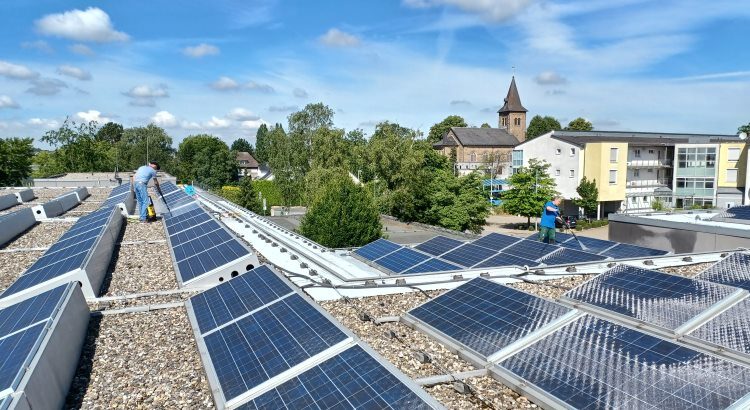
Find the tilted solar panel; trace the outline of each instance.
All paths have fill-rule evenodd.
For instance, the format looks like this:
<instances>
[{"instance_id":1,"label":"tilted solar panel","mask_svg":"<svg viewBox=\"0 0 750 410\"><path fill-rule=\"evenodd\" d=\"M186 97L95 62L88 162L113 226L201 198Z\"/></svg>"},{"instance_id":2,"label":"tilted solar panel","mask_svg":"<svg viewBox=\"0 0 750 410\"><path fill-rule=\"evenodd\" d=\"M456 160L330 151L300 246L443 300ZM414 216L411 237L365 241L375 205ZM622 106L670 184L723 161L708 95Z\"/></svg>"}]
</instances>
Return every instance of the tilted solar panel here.
<instances>
[{"instance_id":1,"label":"tilted solar panel","mask_svg":"<svg viewBox=\"0 0 750 410\"><path fill-rule=\"evenodd\" d=\"M745 253L734 253L719 261L695 277L695 279L704 280L750 290L750 255Z\"/></svg>"},{"instance_id":2,"label":"tilted solar panel","mask_svg":"<svg viewBox=\"0 0 750 410\"><path fill-rule=\"evenodd\" d=\"M249 254L249 251L234 238L226 242L214 245L214 247L195 255L189 256L184 259L177 262L180 275L183 283L187 282L215 269Z\"/></svg>"},{"instance_id":3,"label":"tilted solar panel","mask_svg":"<svg viewBox=\"0 0 750 410\"><path fill-rule=\"evenodd\" d=\"M470 243L474 245L481 246L490 249L498 251L520 241L520 239L512 236L495 233L491 233Z\"/></svg>"},{"instance_id":4,"label":"tilted solar panel","mask_svg":"<svg viewBox=\"0 0 750 410\"><path fill-rule=\"evenodd\" d=\"M62 302L64 296L66 291L66 286L61 286L25 300L0 310L0 337L17 331L40 321L49 319Z\"/></svg>"},{"instance_id":5,"label":"tilted solar panel","mask_svg":"<svg viewBox=\"0 0 750 410\"><path fill-rule=\"evenodd\" d=\"M431 258L419 264L404 272L404 274L410 274L432 272L440 272L457 270L461 270L463 268L461 267L435 258Z\"/></svg>"},{"instance_id":6,"label":"tilted solar panel","mask_svg":"<svg viewBox=\"0 0 750 410\"><path fill-rule=\"evenodd\" d=\"M333 357L256 398L243 407L247 409L337 409L416 409L431 409L420 397L360 346L353 346L342 353Z\"/></svg>"},{"instance_id":7,"label":"tilted solar panel","mask_svg":"<svg viewBox=\"0 0 750 410\"><path fill-rule=\"evenodd\" d=\"M565 297L622 315L643 321L650 325L656 326L673 331L677 330L680 326L715 304L736 293L737 289L722 285L625 265L618 265L566 293Z\"/></svg>"},{"instance_id":8,"label":"tilted solar panel","mask_svg":"<svg viewBox=\"0 0 750 410\"><path fill-rule=\"evenodd\" d=\"M714 219L733 219L750 220L750 205L743 205L741 206L732 207L719 214L714 217Z\"/></svg>"},{"instance_id":9,"label":"tilted solar panel","mask_svg":"<svg viewBox=\"0 0 750 410\"><path fill-rule=\"evenodd\" d=\"M501 252L477 265L474 266L474 268L487 268L509 266L518 266L522 267L525 266L534 267L540 265L540 263L535 261Z\"/></svg>"},{"instance_id":10,"label":"tilted solar panel","mask_svg":"<svg viewBox=\"0 0 750 410\"><path fill-rule=\"evenodd\" d=\"M733 350L742 354L750 356L750 299L744 299L738 303L690 333L690 336L709 342L727 349Z\"/></svg>"},{"instance_id":11,"label":"tilted solar panel","mask_svg":"<svg viewBox=\"0 0 750 410\"><path fill-rule=\"evenodd\" d=\"M35 325L18 331L0 338L0 371L0 392L7 389L12 391L18 384L22 375L22 371L29 363L33 358L33 352L38 344L45 328L45 323L39 323Z\"/></svg>"},{"instance_id":12,"label":"tilted solar panel","mask_svg":"<svg viewBox=\"0 0 750 410\"><path fill-rule=\"evenodd\" d=\"M600 253L603 255L617 259L632 258L654 256L659 256L667 254L669 252L660 250L628 244L620 243Z\"/></svg>"},{"instance_id":13,"label":"tilted solar panel","mask_svg":"<svg viewBox=\"0 0 750 410\"><path fill-rule=\"evenodd\" d=\"M531 260L538 260L545 256L546 256L561 248L556 245L544 243L539 241L527 240L523 240L503 250L504 253L520 257Z\"/></svg>"},{"instance_id":14,"label":"tilted solar panel","mask_svg":"<svg viewBox=\"0 0 750 410\"><path fill-rule=\"evenodd\" d=\"M384 239L379 239L354 251L355 254L360 256L365 259L373 261L399 249L403 247L402 246Z\"/></svg>"},{"instance_id":15,"label":"tilted solar panel","mask_svg":"<svg viewBox=\"0 0 750 410\"><path fill-rule=\"evenodd\" d=\"M467 243L441 256L442 259L467 267L471 267L496 254L497 251Z\"/></svg>"},{"instance_id":16,"label":"tilted solar panel","mask_svg":"<svg viewBox=\"0 0 750 410\"><path fill-rule=\"evenodd\" d=\"M166 181L168 182L164 182L160 183L160 188L165 197L169 194L176 191L181 191L179 190L181 189L171 182Z\"/></svg>"},{"instance_id":17,"label":"tilted solar panel","mask_svg":"<svg viewBox=\"0 0 750 410\"><path fill-rule=\"evenodd\" d=\"M530 294L481 278L476 278L408 312L409 316L429 326L485 359L517 340L572 311L572 309Z\"/></svg>"},{"instance_id":18,"label":"tilted solar panel","mask_svg":"<svg viewBox=\"0 0 750 410\"><path fill-rule=\"evenodd\" d=\"M374 261L377 264L395 273L401 273L430 258L430 256L408 248L401 248L389 254Z\"/></svg>"},{"instance_id":19,"label":"tilted solar panel","mask_svg":"<svg viewBox=\"0 0 750 410\"><path fill-rule=\"evenodd\" d=\"M213 220L211 215L201 209L196 209L178 216L179 221L174 221L166 225L168 235L173 235L195 227L196 226L209 221Z\"/></svg>"},{"instance_id":20,"label":"tilted solar panel","mask_svg":"<svg viewBox=\"0 0 750 410\"><path fill-rule=\"evenodd\" d=\"M574 239L573 235L567 233L561 232L555 232L555 244L559 245L570 241ZM525 239L533 241L539 241L539 232L535 232L526 237Z\"/></svg>"},{"instance_id":21,"label":"tilted solar panel","mask_svg":"<svg viewBox=\"0 0 750 410\"><path fill-rule=\"evenodd\" d=\"M442 236L437 236L419 245L415 246L415 248L423 252L436 256L440 255L461 246L464 242Z\"/></svg>"},{"instance_id":22,"label":"tilted solar panel","mask_svg":"<svg viewBox=\"0 0 750 410\"><path fill-rule=\"evenodd\" d=\"M168 232L173 232L168 228L173 228L174 225L179 224L191 218L202 215L206 215L208 214L204 209L199 206L197 206L181 214L177 215L165 215L163 220L165 225L168 229Z\"/></svg>"},{"instance_id":23,"label":"tilted solar panel","mask_svg":"<svg viewBox=\"0 0 750 410\"><path fill-rule=\"evenodd\" d=\"M500 362L497 369L503 377L523 382L525 388L541 390L567 407L582 409L610 408L701 409L715 409L726 408L750 393L750 369L730 361L705 354L635 330L587 315L567 325L536 343Z\"/></svg>"},{"instance_id":24,"label":"tilted solar panel","mask_svg":"<svg viewBox=\"0 0 750 410\"><path fill-rule=\"evenodd\" d=\"M581 263L599 261L607 259L607 257L583 251L567 248L562 248L551 254L541 258L539 262L549 265L558 265L576 263Z\"/></svg>"},{"instance_id":25,"label":"tilted solar panel","mask_svg":"<svg viewBox=\"0 0 750 410\"><path fill-rule=\"evenodd\" d=\"M560 246L571 249L580 250L591 253L600 253L618 244L619 243L600 239L579 236L577 241L575 238L559 244Z\"/></svg>"}]
</instances>

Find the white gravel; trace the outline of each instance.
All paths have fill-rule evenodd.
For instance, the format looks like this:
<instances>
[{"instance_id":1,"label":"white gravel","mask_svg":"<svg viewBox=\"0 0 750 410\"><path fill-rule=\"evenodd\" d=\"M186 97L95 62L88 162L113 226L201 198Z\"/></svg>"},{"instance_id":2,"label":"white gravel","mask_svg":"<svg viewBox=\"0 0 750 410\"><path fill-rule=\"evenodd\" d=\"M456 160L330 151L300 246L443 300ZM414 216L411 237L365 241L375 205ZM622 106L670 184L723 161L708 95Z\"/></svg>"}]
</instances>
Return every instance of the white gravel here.
<instances>
[{"instance_id":1,"label":"white gravel","mask_svg":"<svg viewBox=\"0 0 750 410\"><path fill-rule=\"evenodd\" d=\"M700 263L689 265L673 267L670 267L659 269L659 271L669 273L675 274L688 277L692 277L702 272L714 264L713 261L709 263Z\"/></svg>"},{"instance_id":2,"label":"white gravel","mask_svg":"<svg viewBox=\"0 0 750 410\"><path fill-rule=\"evenodd\" d=\"M11 284L44 253L41 251L31 251L33 252L0 253L0 291L4 291Z\"/></svg>"},{"instance_id":3,"label":"white gravel","mask_svg":"<svg viewBox=\"0 0 750 410\"><path fill-rule=\"evenodd\" d=\"M43 247L50 247L74 224L70 222L51 222L47 223L38 223L30 229L7 244L4 249L32 248Z\"/></svg>"}]
</instances>

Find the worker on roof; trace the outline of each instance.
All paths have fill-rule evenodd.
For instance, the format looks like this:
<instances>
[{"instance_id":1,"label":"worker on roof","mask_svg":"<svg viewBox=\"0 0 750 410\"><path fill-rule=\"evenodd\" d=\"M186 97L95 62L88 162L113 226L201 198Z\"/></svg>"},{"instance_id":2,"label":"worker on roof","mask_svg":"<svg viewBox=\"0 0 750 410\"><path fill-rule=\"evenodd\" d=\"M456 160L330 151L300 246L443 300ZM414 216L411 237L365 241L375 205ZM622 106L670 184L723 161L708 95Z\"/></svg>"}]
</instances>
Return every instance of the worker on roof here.
<instances>
[{"instance_id":1,"label":"worker on roof","mask_svg":"<svg viewBox=\"0 0 750 410\"><path fill-rule=\"evenodd\" d=\"M160 168L159 164L155 161L151 161L146 165L139 167L136 172L131 178L134 188L139 209L139 220L143 223L147 223L147 208L149 204L149 197L147 189L150 179L153 178L157 190L160 190L159 182L156 177L157 176L157 172Z\"/></svg>"},{"instance_id":2,"label":"worker on roof","mask_svg":"<svg viewBox=\"0 0 750 410\"><path fill-rule=\"evenodd\" d=\"M188 183L190 184L185 185L184 190L186 194L192 197L196 195L196 192L192 184Z\"/></svg>"},{"instance_id":3,"label":"worker on roof","mask_svg":"<svg viewBox=\"0 0 750 410\"><path fill-rule=\"evenodd\" d=\"M540 241L552 244L555 244L555 231L556 233L555 221L559 214L559 206L562 199L560 196L556 196L545 204L541 214L541 226L539 236Z\"/></svg>"}]
</instances>

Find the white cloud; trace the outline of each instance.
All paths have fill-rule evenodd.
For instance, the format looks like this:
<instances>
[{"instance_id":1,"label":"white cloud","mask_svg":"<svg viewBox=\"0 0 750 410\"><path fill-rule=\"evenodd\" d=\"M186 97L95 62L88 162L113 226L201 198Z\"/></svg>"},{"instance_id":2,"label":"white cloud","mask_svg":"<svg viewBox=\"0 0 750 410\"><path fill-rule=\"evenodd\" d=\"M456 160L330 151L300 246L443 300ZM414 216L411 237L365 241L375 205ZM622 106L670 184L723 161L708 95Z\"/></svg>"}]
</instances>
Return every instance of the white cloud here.
<instances>
[{"instance_id":1,"label":"white cloud","mask_svg":"<svg viewBox=\"0 0 750 410\"><path fill-rule=\"evenodd\" d=\"M201 125L199 123L195 122L183 121L180 125L181 128L187 130L197 130L202 129Z\"/></svg>"},{"instance_id":2,"label":"white cloud","mask_svg":"<svg viewBox=\"0 0 750 410\"><path fill-rule=\"evenodd\" d=\"M211 87L216 90L223 91L235 90L241 87L236 81L229 77L223 76L216 81L210 84Z\"/></svg>"},{"instance_id":3,"label":"white cloud","mask_svg":"<svg viewBox=\"0 0 750 410\"><path fill-rule=\"evenodd\" d=\"M10 96L4 95L0 95L0 109L7 108L19 108L19 106Z\"/></svg>"},{"instance_id":4,"label":"white cloud","mask_svg":"<svg viewBox=\"0 0 750 410\"><path fill-rule=\"evenodd\" d=\"M132 88L128 91L122 94L130 98L131 98L130 105L134 106L151 107L155 106L157 98L165 98L170 97L166 86L162 84L155 87L147 86L149 85L139 85Z\"/></svg>"},{"instance_id":5,"label":"white cloud","mask_svg":"<svg viewBox=\"0 0 750 410\"><path fill-rule=\"evenodd\" d=\"M545 71L536 76L534 80L537 84L544 85L561 85L567 83L567 79L563 77L557 73L553 71Z\"/></svg>"},{"instance_id":6,"label":"white cloud","mask_svg":"<svg viewBox=\"0 0 750 410\"><path fill-rule=\"evenodd\" d=\"M274 112L290 112L297 111L299 108L297 106L291 105L288 105L284 106L270 106L267 111Z\"/></svg>"},{"instance_id":7,"label":"white cloud","mask_svg":"<svg viewBox=\"0 0 750 410\"><path fill-rule=\"evenodd\" d=\"M27 121L27 125L36 126L42 126L49 129L59 128L59 122L53 119L39 118L32 118Z\"/></svg>"},{"instance_id":8,"label":"white cloud","mask_svg":"<svg viewBox=\"0 0 750 410\"><path fill-rule=\"evenodd\" d=\"M293 95L298 98L307 98L308 96L308 94L306 90L299 88L295 88L293 91Z\"/></svg>"},{"instance_id":9,"label":"white cloud","mask_svg":"<svg viewBox=\"0 0 750 410\"><path fill-rule=\"evenodd\" d=\"M200 58L205 56L216 55L220 54L219 48L213 45L202 43L201 44L194 46L184 48L182 51L184 55L194 58Z\"/></svg>"},{"instance_id":10,"label":"white cloud","mask_svg":"<svg viewBox=\"0 0 750 410\"><path fill-rule=\"evenodd\" d=\"M36 30L42 34L54 36L80 41L86 41L102 43L120 41L127 41L130 37L125 33L114 30L112 23L108 14L99 8L91 7L84 10L80 10L76 9L62 13L50 14L43 17L35 22Z\"/></svg>"},{"instance_id":11,"label":"white cloud","mask_svg":"<svg viewBox=\"0 0 750 410\"><path fill-rule=\"evenodd\" d=\"M69 65L63 65L57 68L57 73L59 74L75 78L84 81L88 81L92 78L91 74L87 71L77 67Z\"/></svg>"},{"instance_id":12,"label":"white cloud","mask_svg":"<svg viewBox=\"0 0 750 410\"><path fill-rule=\"evenodd\" d=\"M451 106L471 106L472 104L470 101L466 100L454 100L450 101L450 103Z\"/></svg>"},{"instance_id":13,"label":"white cloud","mask_svg":"<svg viewBox=\"0 0 750 410\"><path fill-rule=\"evenodd\" d=\"M327 46L334 47L353 47L357 46L361 44L361 40L357 36L347 33L335 28L331 28L323 35L319 37L319 41L323 44Z\"/></svg>"},{"instance_id":14,"label":"white cloud","mask_svg":"<svg viewBox=\"0 0 750 410\"><path fill-rule=\"evenodd\" d=\"M205 123L205 127L208 128L215 129L228 128L230 125L230 121L225 119L219 118L215 116L212 116L210 120Z\"/></svg>"},{"instance_id":15,"label":"white cloud","mask_svg":"<svg viewBox=\"0 0 750 410\"><path fill-rule=\"evenodd\" d=\"M38 40L34 41L26 41L21 43L21 47L25 49L33 49L47 53L53 53L54 51L50 45L46 41L42 40Z\"/></svg>"},{"instance_id":16,"label":"white cloud","mask_svg":"<svg viewBox=\"0 0 750 410\"><path fill-rule=\"evenodd\" d=\"M250 81L244 85L244 88L264 93L274 93L275 91L273 87L267 84L258 83L254 81Z\"/></svg>"},{"instance_id":17,"label":"white cloud","mask_svg":"<svg viewBox=\"0 0 750 410\"><path fill-rule=\"evenodd\" d=\"M168 128L176 127L178 123L177 119L174 115L167 111L159 111L151 117L151 121L156 125L161 127Z\"/></svg>"},{"instance_id":18,"label":"white cloud","mask_svg":"<svg viewBox=\"0 0 750 410\"><path fill-rule=\"evenodd\" d=\"M256 130L263 124L267 124L266 122L261 119L257 119L259 120L254 120L242 121L241 124L241 128L245 129Z\"/></svg>"},{"instance_id":19,"label":"white cloud","mask_svg":"<svg viewBox=\"0 0 750 410\"><path fill-rule=\"evenodd\" d=\"M479 15L481 18L495 22L499 22L506 21L525 9L528 5L532 3L532 0L403 0L403 4L409 7L416 8L429 8L443 6L452 6L460 9L466 12Z\"/></svg>"},{"instance_id":20,"label":"white cloud","mask_svg":"<svg viewBox=\"0 0 750 410\"><path fill-rule=\"evenodd\" d=\"M95 53L91 48L86 45L82 44L74 44L68 47L68 48L72 53L85 56L91 56L95 55Z\"/></svg>"},{"instance_id":21,"label":"white cloud","mask_svg":"<svg viewBox=\"0 0 750 410\"><path fill-rule=\"evenodd\" d=\"M109 117L103 116L101 112L96 110L90 110L86 112L78 112L76 115L77 117L86 122L94 121L101 125L111 121Z\"/></svg>"},{"instance_id":22,"label":"white cloud","mask_svg":"<svg viewBox=\"0 0 750 410\"><path fill-rule=\"evenodd\" d=\"M68 84L63 81L57 79L51 78L39 78L31 81L32 85L26 92L40 96L49 96L58 94L63 88L68 88Z\"/></svg>"},{"instance_id":23,"label":"white cloud","mask_svg":"<svg viewBox=\"0 0 750 410\"><path fill-rule=\"evenodd\" d=\"M240 121L254 121L259 119L259 116L246 109L242 108L234 108L225 116L231 120Z\"/></svg>"},{"instance_id":24,"label":"white cloud","mask_svg":"<svg viewBox=\"0 0 750 410\"><path fill-rule=\"evenodd\" d=\"M6 61L0 60L0 75L11 79L15 79L26 80L33 79L39 77L39 73L38 73L23 65L19 65L11 63Z\"/></svg>"}]
</instances>

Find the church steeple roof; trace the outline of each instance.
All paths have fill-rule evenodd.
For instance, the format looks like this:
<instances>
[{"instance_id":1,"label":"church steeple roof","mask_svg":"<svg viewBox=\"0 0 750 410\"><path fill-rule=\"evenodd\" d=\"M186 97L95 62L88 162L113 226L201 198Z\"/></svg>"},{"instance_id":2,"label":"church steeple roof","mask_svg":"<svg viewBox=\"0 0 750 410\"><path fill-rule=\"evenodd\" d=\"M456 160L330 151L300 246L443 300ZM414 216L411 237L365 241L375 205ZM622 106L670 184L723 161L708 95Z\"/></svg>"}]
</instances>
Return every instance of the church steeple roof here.
<instances>
[{"instance_id":1,"label":"church steeple roof","mask_svg":"<svg viewBox=\"0 0 750 410\"><path fill-rule=\"evenodd\" d=\"M501 114L513 112L527 112L527 110L522 106L519 94L516 85L514 76L513 76L507 96L504 100L504 104L497 113Z\"/></svg>"}]
</instances>

